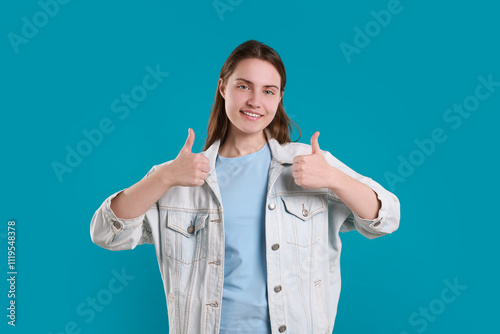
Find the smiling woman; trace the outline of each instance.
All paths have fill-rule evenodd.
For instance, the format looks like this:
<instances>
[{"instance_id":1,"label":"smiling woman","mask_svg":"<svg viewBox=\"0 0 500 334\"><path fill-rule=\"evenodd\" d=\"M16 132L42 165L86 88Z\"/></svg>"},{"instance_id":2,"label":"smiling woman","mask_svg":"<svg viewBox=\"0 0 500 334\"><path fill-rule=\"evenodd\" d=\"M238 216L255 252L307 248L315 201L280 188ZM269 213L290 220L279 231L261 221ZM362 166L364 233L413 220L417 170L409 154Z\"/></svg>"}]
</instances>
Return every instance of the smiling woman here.
<instances>
[{"instance_id":1,"label":"smiling woman","mask_svg":"<svg viewBox=\"0 0 500 334\"><path fill-rule=\"evenodd\" d=\"M273 120L282 98L282 91L279 87L280 83L280 76L272 64L259 59L251 58L240 61L233 73L227 79L227 84L221 77L219 81L220 96L225 99L226 116L231 121L227 136L240 142L229 143L224 140L219 151L220 156L231 157L243 156L256 151L262 147L266 141L263 131ZM260 133L259 137L255 137L254 133ZM253 141L248 138L255 138Z\"/></svg>"},{"instance_id":2,"label":"smiling woman","mask_svg":"<svg viewBox=\"0 0 500 334\"><path fill-rule=\"evenodd\" d=\"M203 152L191 152L195 137L193 129L189 128L187 140L176 158L154 166L140 182L107 197L91 220L91 239L99 246L112 250L132 249L144 243L154 244L166 294L170 333L328 333L333 331L340 292L340 256L342 245L339 233L354 230L371 239L392 233L399 227L400 207L398 198L372 179L357 173L325 150L320 149L318 141L319 131L313 134L309 144L291 141L292 120L287 116L283 106L286 77L285 67L277 51L260 42L252 39L238 46L229 56L221 69L207 129L208 134Z\"/></svg>"},{"instance_id":3,"label":"smiling woman","mask_svg":"<svg viewBox=\"0 0 500 334\"><path fill-rule=\"evenodd\" d=\"M221 138L219 153L223 156L234 157L251 153L262 147L266 140L262 130L268 128L272 136L281 144L292 141L288 132L292 132L292 124L296 126L300 134L300 129L287 115L283 106L283 98L286 82L286 72L285 67L278 53L268 46L254 40L250 40L240 45L231 53L221 69L211 114L207 128L208 133L204 148L206 151L216 139ZM241 143L226 144L227 138L234 139L242 138ZM229 152L230 147L236 148L236 151ZM247 121L258 121L252 124ZM247 148L240 147L245 144ZM255 138L249 141L251 137Z\"/></svg>"}]
</instances>

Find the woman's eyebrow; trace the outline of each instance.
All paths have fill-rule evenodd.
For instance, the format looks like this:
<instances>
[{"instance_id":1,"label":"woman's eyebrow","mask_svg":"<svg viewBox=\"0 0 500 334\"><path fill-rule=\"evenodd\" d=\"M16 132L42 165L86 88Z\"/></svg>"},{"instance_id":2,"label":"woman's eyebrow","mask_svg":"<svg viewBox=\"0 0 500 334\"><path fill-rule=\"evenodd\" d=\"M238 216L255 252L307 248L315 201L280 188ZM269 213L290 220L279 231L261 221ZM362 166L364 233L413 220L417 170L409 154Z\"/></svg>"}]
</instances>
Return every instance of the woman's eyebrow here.
<instances>
[{"instance_id":1,"label":"woman's eyebrow","mask_svg":"<svg viewBox=\"0 0 500 334\"><path fill-rule=\"evenodd\" d=\"M240 80L253 85L253 83L249 80L242 78L236 78L235 81L236 81ZM279 87L275 85L265 85L262 87L273 87L279 90Z\"/></svg>"}]
</instances>

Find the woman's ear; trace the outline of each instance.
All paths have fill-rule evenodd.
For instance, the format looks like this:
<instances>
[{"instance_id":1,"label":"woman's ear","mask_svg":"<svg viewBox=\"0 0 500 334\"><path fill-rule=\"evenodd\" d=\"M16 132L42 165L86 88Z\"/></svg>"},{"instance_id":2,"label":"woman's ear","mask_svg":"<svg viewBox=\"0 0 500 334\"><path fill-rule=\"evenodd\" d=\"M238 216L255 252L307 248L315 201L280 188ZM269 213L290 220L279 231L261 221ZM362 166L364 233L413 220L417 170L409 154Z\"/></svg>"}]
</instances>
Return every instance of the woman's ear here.
<instances>
[{"instance_id":1,"label":"woman's ear","mask_svg":"<svg viewBox=\"0 0 500 334\"><path fill-rule=\"evenodd\" d=\"M219 86L219 91L222 97L225 99L225 93L224 91L225 89L222 78L220 78L219 81L218 88Z\"/></svg>"}]
</instances>

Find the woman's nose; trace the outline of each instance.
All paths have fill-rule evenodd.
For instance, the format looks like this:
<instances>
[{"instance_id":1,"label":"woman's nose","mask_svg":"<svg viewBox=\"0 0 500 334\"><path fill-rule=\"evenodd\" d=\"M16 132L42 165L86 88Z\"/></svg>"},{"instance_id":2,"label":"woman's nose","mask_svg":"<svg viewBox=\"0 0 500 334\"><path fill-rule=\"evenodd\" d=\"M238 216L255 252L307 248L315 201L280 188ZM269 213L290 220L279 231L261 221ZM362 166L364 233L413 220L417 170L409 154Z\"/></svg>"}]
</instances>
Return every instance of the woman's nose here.
<instances>
[{"instance_id":1,"label":"woman's nose","mask_svg":"<svg viewBox=\"0 0 500 334\"><path fill-rule=\"evenodd\" d=\"M250 95L247 102L250 105L255 108L260 107L260 99L259 94L255 91L253 91Z\"/></svg>"}]
</instances>

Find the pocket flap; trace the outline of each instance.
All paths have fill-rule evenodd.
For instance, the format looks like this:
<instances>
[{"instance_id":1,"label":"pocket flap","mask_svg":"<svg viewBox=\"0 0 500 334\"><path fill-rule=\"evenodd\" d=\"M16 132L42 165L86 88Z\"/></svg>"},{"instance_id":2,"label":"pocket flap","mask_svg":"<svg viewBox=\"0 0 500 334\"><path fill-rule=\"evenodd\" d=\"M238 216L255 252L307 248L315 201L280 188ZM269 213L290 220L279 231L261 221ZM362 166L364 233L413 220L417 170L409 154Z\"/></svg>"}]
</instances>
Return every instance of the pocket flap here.
<instances>
[{"instance_id":1,"label":"pocket flap","mask_svg":"<svg viewBox=\"0 0 500 334\"><path fill-rule=\"evenodd\" d=\"M321 212L327 210L327 205L324 199L318 196L310 195L311 196L303 195L295 196L289 195L291 196L283 196L281 197L285 205L286 210L290 213L304 221Z\"/></svg>"},{"instance_id":2,"label":"pocket flap","mask_svg":"<svg viewBox=\"0 0 500 334\"><path fill-rule=\"evenodd\" d=\"M168 227L184 235L185 237L190 238L194 237L199 230L205 227L206 220L210 214L206 213L194 212L179 211L169 210L167 218L167 227Z\"/></svg>"}]
</instances>

